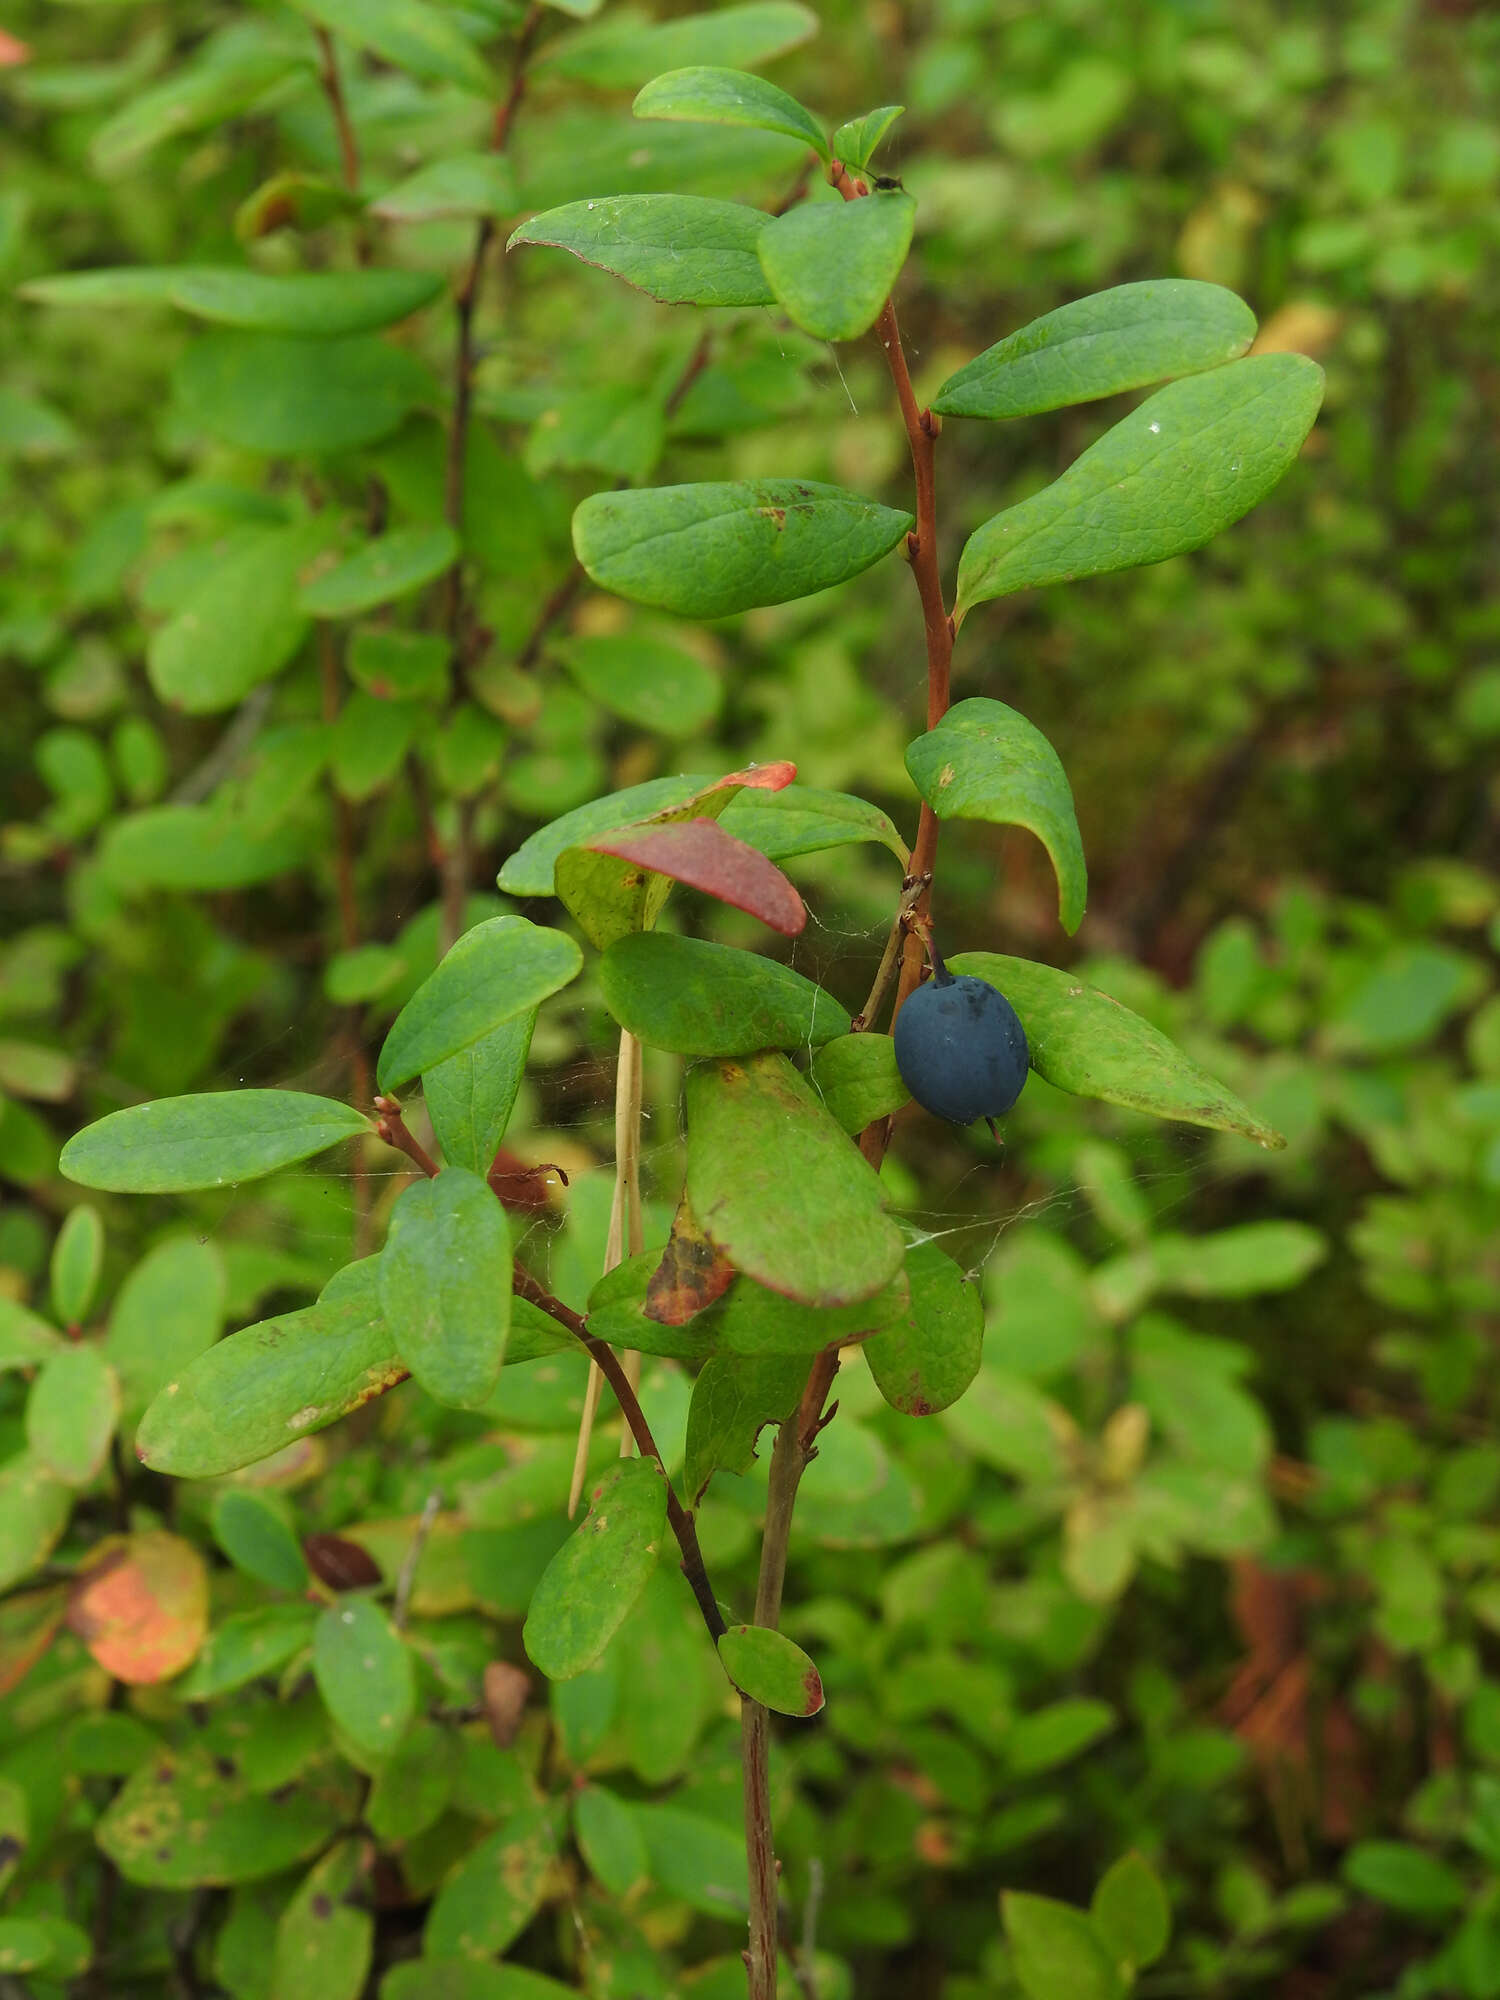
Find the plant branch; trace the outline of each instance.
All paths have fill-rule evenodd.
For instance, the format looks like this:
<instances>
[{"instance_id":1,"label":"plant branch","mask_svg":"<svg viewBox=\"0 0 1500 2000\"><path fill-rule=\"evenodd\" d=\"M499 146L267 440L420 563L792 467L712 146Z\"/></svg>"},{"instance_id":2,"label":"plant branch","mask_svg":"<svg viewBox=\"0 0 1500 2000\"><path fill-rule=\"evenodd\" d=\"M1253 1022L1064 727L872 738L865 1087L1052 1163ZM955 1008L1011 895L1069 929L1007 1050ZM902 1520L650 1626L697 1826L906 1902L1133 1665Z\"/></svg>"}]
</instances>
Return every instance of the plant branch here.
<instances>
[{"instance_id":1,"label":"plant branch","mask_svg":"<svg viewBox=\"0 0 1500 2000\"><path fill-rule=\"evenodd\" d=\"M916 526L905 544L921 604L928 664L927 727L934 728L948 708L954 628L944 603L938 555L934 450L941 420L916 402L893 301L888 298L875 324L906 429L916 490ZM817 1434L834 1413L824 1408L840 1362L836 1346L823 1351L813 1362L796 1414L779 1428L770 1466L755 1623L774 1628L779 1619L793 1513L801 1479L816 1450ZM777 2000L778 1883L769 1800L768 1759L769 1715L763 1706L746 1700L741 1704L746 1826L751 1888L747 1966L750 2000ZM921 978L939 821L924 801L915 845L888 943L869 999L857 1025L866 1028L881 1004L899 954L900 974L892 1019ZM874 1120L859 1137L860 1151L878 1169L889 1143L890 1119ZM870 188L835 161L829 178L845 200L867 198Z\"/></svg>"},{"instance_id":2,"label":"plant branch","mask_svg":"<svg viewBox=\"0 0 1500 2000\"><path fill-rule=\"evenodd\" d=\"M373 1101L377 1117L377 1134L387 1144L406 1154L425 1176L435 1178L439 1171L438 1166L405 1124L401 1106L393 1097L377 1095Z\"/></svg>"},{"instance_id":3,"label":"plant branch","mask_svg":"<svg viewBox=\"0 0 1500 2000\"><path fill-rule=\"evenodd\" d=\"M319 79L333 116L338 139L344 183L348 192L357 193L361 175L358 145L342 88L334 43L328 29L318 26L315 30L319 51Z\"/></svg>"},{"instance_id":4,"label":"plant branch","mask_svg":"<svg viewBox=\"0 0 1500 2000\"><path fill-rule=\"evenodd\" d=\"M513 1289L572 1333L587 1349L615 1395L642 1455L655 1460L666 1483L668 1520L679 1546L682 1571L693 1591L705 1623L715 1644L727 1629L715 1599L698 1542L693 1514L683 1507L676 1494L648 1422L621 1363L609 1345L588 1332L587 1321L549 1293L518 1265L513 1273Z\"/></svg>"}]
</instances>

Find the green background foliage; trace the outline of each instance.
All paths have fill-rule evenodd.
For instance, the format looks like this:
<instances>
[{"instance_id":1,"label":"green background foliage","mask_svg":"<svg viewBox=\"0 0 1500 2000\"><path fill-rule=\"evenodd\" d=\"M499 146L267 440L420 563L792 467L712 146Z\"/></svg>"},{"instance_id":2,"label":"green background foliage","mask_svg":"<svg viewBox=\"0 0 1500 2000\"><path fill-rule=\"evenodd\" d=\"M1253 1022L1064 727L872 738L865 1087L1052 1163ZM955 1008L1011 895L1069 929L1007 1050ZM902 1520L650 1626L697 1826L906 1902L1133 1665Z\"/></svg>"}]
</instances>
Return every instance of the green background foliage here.
<instances>
[{"instance_id":1,"label":"green background foliage","mask_svg":"<svg viewBox=\"0 0 1500 2000\"><path fill-rule=\"evenodd\" d=\"M1495 1435L1500 1049L1494 427L1500 45L1485 9L1405 0L854 4L537 10L505 0L45 7L17 0L0 151L0 774L0 1897L0 1979L32 1995L712 2000L745 1994L738 1704L661 1533L655 1472L594 1558L618 1591L547 1683L521 1643L532 1602L570 1604L568 1490L587 1364L554 1322L516 1298L501 1373L464 1283L435 1284L443 1216L413 1217L405 1289L476 1336L466 1377L403 1382L373 1262L411 1167L365 1120L379 1050L467 1199L495 1153L517 1258L575 1311L641 1316L683 1174L710 1197L776 1081L838 1221L784 1265L798 1198L773 1147L742 1255L770 1258L712 1309L725 1344L657 1325L640 1393L668 1470L688 1493L727 1625L750 1617L769 1448L758 1419L796 1403L820 1312L879 1318L807 1474L792 1538L782 1650L738 1664L780 1707L771 1771L795 1991L842 1996L1465 1996L1500 1991L1500 1446ZM956 968L999 977L1027 1024L1035 1067L1002 1145L903 1110L878 1185L829 1143L905 1100L882 1052L839 1033L870 988L916 823L904 747L925 728L922 626L901 558L911 477L877 345L822 315L818 245L849 227L816 173L789 228L745 222L804 188L800 98L847 159L901 179L859 249L874 304L914 202L913 248L896 293L921 402L941 402L942 570L992 518L1047 527L1059 477L1156 385L1091 347L1061 408L1034 361L979 422L953 379L1019 328L1106 287L1183 279L1239 292L1260 322L1206 315L1220 368L1176 385L1207 482L1224 383L1327 373L1319 423L1266 503L1202 552L1065 585L993 548L966 605L954 700L1006 706L1057 749L1029 822L953 815L942 832L937 934ZM559 816L639 785L631 815L711 816L787 870L812 915L796 938L679 890L656 943L741 949L744 999L716 999L710 960L669 982L710 1117L682 1132L675 1042L645 1049L644 1257L596 1296L610 1226L616 993L659 1009L648 948L579 960L553 866L577 917L621 907L586 843L616 811L517 849ZM73 1133L151 1100L274 1090L281 1134L199 1116L215 1180L162 1168L150 1198L84 1190L58 1171ZM479 958L525 917L532 978L455 1027L433 970L458 935ZM682 121L703 81L630 102L660 72L730 65L775 79L730 128ZM690 483L730 496L686 574L631 537ZM831 566L753 512L834 489L862 506ZM625 269L586 203L701 202ZM785 1049L748 1105L713 1082L750 1052L702 1032L716 1006ZM447 426L476 250L471 422L455 468ZM799 785L702 802L718 775L786 758ZM329 29L359 160L347 173L313 25ZM489 149L522 29L531 52L502 157ZM586 1492L617 1478L618 1422L595 1431Z\"/></svg>"}]
</instances>

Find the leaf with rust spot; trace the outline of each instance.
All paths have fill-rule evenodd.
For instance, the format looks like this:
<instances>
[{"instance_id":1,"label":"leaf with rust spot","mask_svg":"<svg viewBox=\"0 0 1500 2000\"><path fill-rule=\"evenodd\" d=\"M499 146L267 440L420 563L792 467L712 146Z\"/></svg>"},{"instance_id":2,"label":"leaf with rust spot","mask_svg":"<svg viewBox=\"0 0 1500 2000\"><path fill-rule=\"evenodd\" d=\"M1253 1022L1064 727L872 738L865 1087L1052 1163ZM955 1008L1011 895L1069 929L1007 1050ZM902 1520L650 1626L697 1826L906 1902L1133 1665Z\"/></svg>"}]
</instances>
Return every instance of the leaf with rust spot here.
<instances>
[{"instance_id":1,"label":"leaf with rust spot","mask_svg":"<svg viewBox=\"0 0 1500 2000\"><path fill-rule=\"evenodd\" d=\"M374 1920L370 1910L359 1906L372 1860L370 1842L356 1838L339 1842L313 1866L283 1912L276 1929L270 2000L361 2000L373 1955Z\"/></svg>"},{"instance_id":2,"label":"leaf with rust spot","mask_svg":"<svg viewBox=\"0 0 1500 2000\"><path fill-rule=\"evenodd\" d=\"M0 1600L0 1700L16 1688L47 1651L67 1612L68 1585L60 1583Z\"/></svg>"},{"instance_id":3,"label":"leaf with rust spot","mask_svg":"<svg viewBox=\"0 0 1500 2000\"><path fill-rule=\"evenodd\" d=\"M174 1889L229 1885L276 1875L320 1849L354 1810L353 1794L347 1785L325 1789L293 1784L270 1796L250 1795L242 1778L225 1772L205 1749L163 1752L134 1771L97 1823L94 1836L99 1847L128 1880L147 1888Z\"/></svg>"},{"instance_id":4,"label":"leaf with rust spot","mask_svg":"<svg viewBox=\"0 0 1500 2000\"><path fill-rule=\"evenodd\" d=\"M131 1684L154 1684L174 1677L196 1657L207 1631L209 1611L207 1570L200 1553L191 1543L164 1531L150 1530L104 1541L73 1585L67 1615L68 1626L81 1638L96 1662L116 1679Z\"/></svg>"},{"instance_id":5,"label":"leaf with rust spot","mask_svg":"<svg viewBox=\"0 0 1500 2000\"><path fill-rule=\"evenodd\" d=\"M726 1292L737 1274L733 1265L716 1248L695 1220L686 1195L679 1201L667 1247L649 1281L643 1310L646 1317L666 1327L683 1325Z\"/></svg>"},{"instance_id":6,"label":"leaf with rust spot","mask_svg":"<svg viewBox=\"0 0 1500 2000\"><path fill-rule=\"evenodd\" d=\"M447 1875L432 1906L423 1935L424 1957L485 1961L506 1949L529 1923L539 1907L557 1851L557 1828L552 1808L546 1805L525 1805L509 1813L500 1828L481 1841Z\"/></svg>"},{"instance_id":7,"label":"leaf with rust spot","mask_svg":"<svg viewBox=\"0 0 1500 2000\"><path fill-rule=\"evenodd\" d=\"M746 1697L780 1713L803 1717L815 1715L825 1704L821 1679L810 1656L779 1631L744 1623L730 1628L718 1640L719 1657L731 1681Z\"/></svg>"}]
</instances>

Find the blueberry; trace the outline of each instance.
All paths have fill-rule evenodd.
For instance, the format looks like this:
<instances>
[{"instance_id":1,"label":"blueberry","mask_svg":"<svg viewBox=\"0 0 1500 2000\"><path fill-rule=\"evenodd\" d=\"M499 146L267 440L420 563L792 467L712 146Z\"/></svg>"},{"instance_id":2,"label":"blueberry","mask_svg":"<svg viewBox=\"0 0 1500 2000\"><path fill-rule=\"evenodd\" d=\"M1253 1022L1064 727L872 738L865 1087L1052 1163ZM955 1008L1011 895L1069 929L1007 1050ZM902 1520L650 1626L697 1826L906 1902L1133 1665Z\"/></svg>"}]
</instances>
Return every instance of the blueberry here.
<instances>
[{"instance_id":1,"label":"blueberry","mask_svg":"<svg viewBox=\"0 0 1500 2000\"><path fill-rule=\"evenodd\" d=\"M900 1074L913 1098L931 1113L961 1125L1007 1113L1017 1100L1028 1074L1029 1050L1022 1023L1008 1000L987 982L974 976L948 974L939 959L934 978L911 994L897 1016L894 1032L895 1057Z\"/></svg>"}]
</instances>

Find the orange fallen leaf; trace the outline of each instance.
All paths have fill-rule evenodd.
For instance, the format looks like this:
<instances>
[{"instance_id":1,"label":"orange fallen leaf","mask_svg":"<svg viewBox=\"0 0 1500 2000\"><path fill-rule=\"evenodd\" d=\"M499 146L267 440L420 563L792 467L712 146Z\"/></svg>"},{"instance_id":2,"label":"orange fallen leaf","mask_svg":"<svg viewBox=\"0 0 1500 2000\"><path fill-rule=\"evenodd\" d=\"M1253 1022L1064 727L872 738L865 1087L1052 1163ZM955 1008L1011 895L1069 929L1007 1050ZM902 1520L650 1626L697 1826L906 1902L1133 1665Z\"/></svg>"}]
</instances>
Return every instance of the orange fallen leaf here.
<instances>
[{"instance_id":1,"label":"orange fallen leaf","mask_svg":"<svg viewBox=\"0 0 1500 2000\"><path fill-rule=\"evenodd\" d=\"M195 1658L205 1638L209 1614L207 1570L200 1554L188 1541L163 1531L154 1530L107 1539L73 1584L67 1615L68 1626L81 1638L96 1662L117 1680L133 1684L154 1684L174 1677Z\"/></svg>"}]
</instances>

